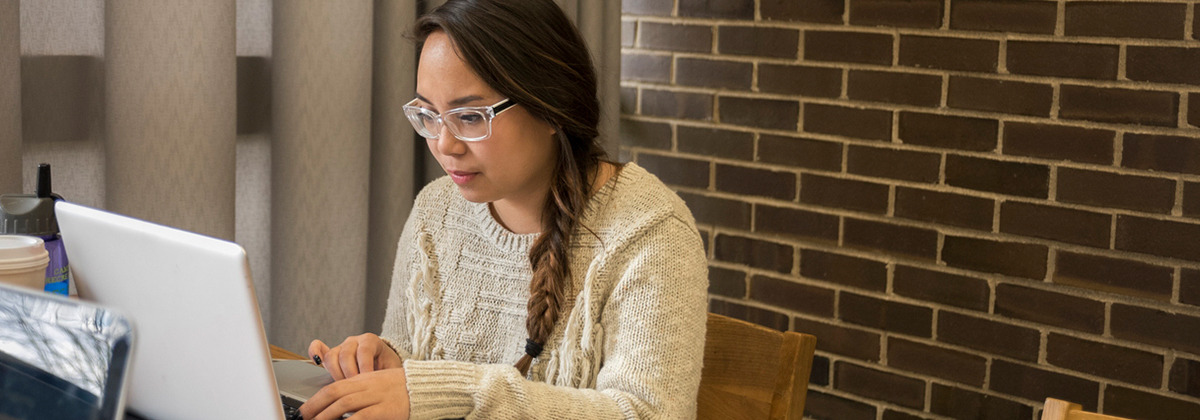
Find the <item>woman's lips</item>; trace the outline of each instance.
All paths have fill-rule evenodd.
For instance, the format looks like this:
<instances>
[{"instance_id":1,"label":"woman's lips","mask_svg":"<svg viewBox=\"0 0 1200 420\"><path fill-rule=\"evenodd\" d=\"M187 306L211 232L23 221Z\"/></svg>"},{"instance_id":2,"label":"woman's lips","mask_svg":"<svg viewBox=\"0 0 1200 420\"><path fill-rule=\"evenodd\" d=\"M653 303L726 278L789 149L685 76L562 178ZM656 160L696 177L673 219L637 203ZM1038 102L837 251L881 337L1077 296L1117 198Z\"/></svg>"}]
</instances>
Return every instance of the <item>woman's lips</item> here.
<instances>
[{"instance_id":1,"label":"woman's lips","mask_svg":"<svg viewBox=\"0 0 1200 420\"><path fill-rule=\"evenodd\" d=\"M459 185L465 184L473 179L479 172L453 171L448 171L448 173L452 179L452 181Z\"/></svg>"}]
</instances>

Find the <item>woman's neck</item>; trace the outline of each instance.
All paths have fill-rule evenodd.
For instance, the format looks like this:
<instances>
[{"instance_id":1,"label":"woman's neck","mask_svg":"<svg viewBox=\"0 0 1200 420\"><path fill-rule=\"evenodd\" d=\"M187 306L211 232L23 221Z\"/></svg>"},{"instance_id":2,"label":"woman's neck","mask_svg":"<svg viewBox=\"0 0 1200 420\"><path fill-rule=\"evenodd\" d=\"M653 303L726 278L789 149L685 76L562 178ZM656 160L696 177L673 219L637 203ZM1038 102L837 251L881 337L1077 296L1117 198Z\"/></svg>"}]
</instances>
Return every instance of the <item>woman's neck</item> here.
<instances>
[{"instance_id":1,"label":"woman's neck","mask_svg":"<svg viewBox=\"0 0 1200 420\"><path fill-rule=\"evenodd\" d=\"M539 193L532 193L522 199L508 199L490 203L489 208L493 217L499 224L513 233L521 234L537 233L543 231L542 216L546 200L549 199L549 185ZM592 176L591 189L589 197L597 191L621 169L617 165L602 161L597 166L596 170Z\"/></svg>"}]
</instances>

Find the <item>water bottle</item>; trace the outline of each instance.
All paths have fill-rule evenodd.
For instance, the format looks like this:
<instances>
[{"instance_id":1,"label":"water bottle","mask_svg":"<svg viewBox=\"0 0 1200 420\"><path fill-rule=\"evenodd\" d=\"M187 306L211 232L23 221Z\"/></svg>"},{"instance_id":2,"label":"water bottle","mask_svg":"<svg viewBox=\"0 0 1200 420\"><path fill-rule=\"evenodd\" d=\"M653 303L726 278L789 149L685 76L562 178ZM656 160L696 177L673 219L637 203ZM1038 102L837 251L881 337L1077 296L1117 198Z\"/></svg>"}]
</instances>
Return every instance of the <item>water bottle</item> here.
<instances>
[{"instance_id":1,"label":"water bottle","mask_svg":"<svg viewBox=\"0 0 1200 420\"><path fill-rule=\"evenodd\" d=\"M9 234L35 236L41 238L49 255L50 261L46 271L44 291L69 296L71 286L68 260L62 242L54 210L54 202L63 198L52 193L50 164L43 164L38 165L38 178L36 194L10 194L0 195L0 235Z\"/></svg>"}]
</instances>

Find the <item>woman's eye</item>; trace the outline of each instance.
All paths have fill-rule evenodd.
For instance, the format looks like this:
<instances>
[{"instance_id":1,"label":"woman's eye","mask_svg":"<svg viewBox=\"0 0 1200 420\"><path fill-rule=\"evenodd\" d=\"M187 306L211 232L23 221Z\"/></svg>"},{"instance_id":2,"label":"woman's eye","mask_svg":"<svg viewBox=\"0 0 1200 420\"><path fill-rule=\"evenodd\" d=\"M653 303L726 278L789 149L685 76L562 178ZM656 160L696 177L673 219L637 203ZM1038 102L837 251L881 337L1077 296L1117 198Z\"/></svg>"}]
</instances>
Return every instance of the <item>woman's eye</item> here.
<instances>
[{"instance_id":1,"label":"woman's eye","mask_svg":"<svg viewBox=\"0 0 1200 420\"><path fill-rule=\"evenodd\" d=\"M460 122L465 125L471 125L480 123L483 121L483 117L480 115L471 113L463 114L457 117Z\"/></svg>"}]
</instances>

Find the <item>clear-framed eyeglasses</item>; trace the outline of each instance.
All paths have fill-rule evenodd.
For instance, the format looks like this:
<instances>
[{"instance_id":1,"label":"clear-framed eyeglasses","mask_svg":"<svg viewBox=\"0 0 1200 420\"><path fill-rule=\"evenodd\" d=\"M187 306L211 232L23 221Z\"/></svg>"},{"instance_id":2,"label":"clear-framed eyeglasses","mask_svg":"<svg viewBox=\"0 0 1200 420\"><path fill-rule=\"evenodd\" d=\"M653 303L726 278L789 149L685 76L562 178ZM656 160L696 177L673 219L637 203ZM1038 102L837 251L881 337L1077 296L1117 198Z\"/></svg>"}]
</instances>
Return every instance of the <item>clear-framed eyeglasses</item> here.
<instances>
[{"instance_id":1,"label":"clear-framed eyeglasses","mask_svg":"<svg viewBox=\"0 0 1200 420\"><path fill-rule=\"evenodd\" d=\"M465 107L456 108L439 114L427 109L414 105L418 99L414 99L407 104L403 106L403 110L417 132L422 136L429 139L437 139L440 135L442 126L445 125L454 136L460 140L468 142L475 142L488 138L491 133L492 120L502 112L516 105L516 103L506 98L491 106Z\"/></svg>"}]
</instances>

